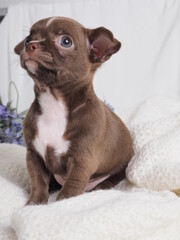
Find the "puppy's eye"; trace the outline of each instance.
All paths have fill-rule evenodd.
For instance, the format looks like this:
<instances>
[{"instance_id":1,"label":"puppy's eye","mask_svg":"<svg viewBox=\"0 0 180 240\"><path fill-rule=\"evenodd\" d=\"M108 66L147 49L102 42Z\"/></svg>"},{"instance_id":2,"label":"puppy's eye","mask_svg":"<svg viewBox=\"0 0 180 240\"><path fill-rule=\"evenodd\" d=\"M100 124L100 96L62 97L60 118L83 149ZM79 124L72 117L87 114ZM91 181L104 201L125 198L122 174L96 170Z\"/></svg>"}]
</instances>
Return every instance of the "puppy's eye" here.
<instances>
[{"instance_id":1,"label":"puppy's eye","mask_svg":"<svg viewBox=\"0 0 180 240\"><path fill-rule=\"evenodd\" d=\"M70 48L72 45L72 41L69 37L65 36L61 38L60 37L59 41L58 41L61 46L65 48Z\"/></svg>"},{"instance_id":2,"label":"puppy's eye","mask_svg":"<svg viewBox=\"0 0 180 240\"><path fill-rule=\"evenodd\" d=\"M25 46L25 48L30 41L31 41L31 37L29 35L25 40L24 44Z\"/></svg>"}]
</instances>

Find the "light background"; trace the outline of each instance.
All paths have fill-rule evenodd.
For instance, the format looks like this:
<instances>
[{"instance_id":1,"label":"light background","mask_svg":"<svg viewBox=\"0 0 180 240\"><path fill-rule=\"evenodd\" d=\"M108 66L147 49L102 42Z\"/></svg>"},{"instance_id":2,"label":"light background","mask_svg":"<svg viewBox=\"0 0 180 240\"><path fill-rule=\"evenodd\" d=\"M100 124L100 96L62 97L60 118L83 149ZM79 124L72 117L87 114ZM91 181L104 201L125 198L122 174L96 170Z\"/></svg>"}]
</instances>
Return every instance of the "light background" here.
<instances>
[{"instance_id":1,"label":"light background","mask_svg":"<svg viewBox=\"0 0 180 240\"><path fill-rule=\"evenodd\" d=\"M178 99L180 98L180 0L88 0L74 0L60 1L43 4L48 1L29 2L25 1L16 5L10 5L8 9L8 13L0 26L0 94L5 104L8 100L8 87L10 80L16 83L20 96L18 110L23 111L29 107L34 97L33 90L33 83L24 70L20 68L18 57L12 52L15 45L27 35L32 24L39 19L51 16L64 16L73 18L77 20L87 27L94 28L101 26L108 28L113 32L115 37L121 41L122 47L118 53L116 54L97 71L94 81L95 90L98 96L109 103L115 108L115 112L119 114L135 106L149 97L155 95L161 95L168 96ZM11 99L15 106L16 100L16 92L12 90L11 95ZM7 1L0 1L2 3Z\"/></svg>"}]
</instances>

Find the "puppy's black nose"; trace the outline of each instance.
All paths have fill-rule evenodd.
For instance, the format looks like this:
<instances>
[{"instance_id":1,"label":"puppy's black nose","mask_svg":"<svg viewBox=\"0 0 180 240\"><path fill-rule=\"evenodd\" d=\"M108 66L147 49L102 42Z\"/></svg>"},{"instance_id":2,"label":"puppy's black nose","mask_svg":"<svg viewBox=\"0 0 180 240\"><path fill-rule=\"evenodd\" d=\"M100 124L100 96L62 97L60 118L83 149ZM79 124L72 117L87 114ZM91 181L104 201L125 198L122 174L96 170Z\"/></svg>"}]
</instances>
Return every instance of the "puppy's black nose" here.
<instances>
[{"instance_id":1,"label":"puppy's black nose","mask_svg":"<svg viewBox=\"0 0 180 240\"><path fill-rule=\"evenodd\" d=\"M33 52L37 49L39 48L39 44L38 43L34 43L32 42L31 44L31 42L27 44L26 49L27 52Z\"/></svg>"}]
</instances>

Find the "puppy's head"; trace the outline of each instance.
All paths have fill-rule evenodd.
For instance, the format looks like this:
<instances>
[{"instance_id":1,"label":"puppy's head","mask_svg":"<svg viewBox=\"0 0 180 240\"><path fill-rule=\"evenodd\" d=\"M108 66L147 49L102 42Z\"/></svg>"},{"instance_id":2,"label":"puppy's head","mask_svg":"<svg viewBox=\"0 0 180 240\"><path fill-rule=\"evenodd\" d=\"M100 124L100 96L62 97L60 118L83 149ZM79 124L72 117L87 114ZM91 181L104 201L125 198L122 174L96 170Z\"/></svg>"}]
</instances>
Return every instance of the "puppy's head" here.
<instances>
[{"instance_id":1,"label":"puppy's head","mask_svg":"<svg viewBox=\"0 0 180 240\"><path fill-rule=\"evenodd\" d=\"M92 76L97 67L110 58L112 54L116 53L120 48L121 45L119 41L114 38L112 33L105 28L101 27L94 29L87 29L77 22L71 19L60 17L53 17L37 21L32 27L28 36L15 47L15 53L20 54L21 65L35 81L48 85L62 85L72 82L77 84L77 81L83 81L86 79L92 79Z\"/></svg>"}]
</instances>

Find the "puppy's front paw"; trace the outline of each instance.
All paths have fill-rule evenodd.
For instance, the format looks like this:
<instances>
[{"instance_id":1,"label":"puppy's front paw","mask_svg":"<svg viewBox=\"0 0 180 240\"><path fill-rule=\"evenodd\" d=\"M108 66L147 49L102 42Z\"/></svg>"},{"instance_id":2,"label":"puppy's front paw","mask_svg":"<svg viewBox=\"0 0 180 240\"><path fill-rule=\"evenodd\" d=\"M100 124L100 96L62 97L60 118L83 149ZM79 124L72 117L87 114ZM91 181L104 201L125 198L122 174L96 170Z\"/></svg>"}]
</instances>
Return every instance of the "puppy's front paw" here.
<instances>
[{"instance_id":1,"label":"puppy's front paw","mask_svg":"<svg viewBox=\"0 0 180 240\"><path fill-rule=\"evenodd\" d=\"M42 194L38 195L40 196L30 196L29 199L25 205L26 206L32 205L47 204L48 200L48 195Z\"/></svg>"},{"instance_id":2,"label":"puppy's front paw","mask_svg":"<svg viewBox=\"0 0 180 240\"><path fill-rule=\"evenodd\" d=\"M30 199L26 202L25 206L35 205L35 203Z\"/></svg>"},{"instance_id":3,"label":"puppy's front paw","mask_svg":"<svg viewBox=\"0 0 180 240\"><path fill-rule=\"evenodd\" d=\"M73 191L71 188L71 191L63 191L63 188L58 194L56 198L56 202L57 201L61 200L66 199L77 196L83 193L84 192L77 191L77 189L73 189Z\"/></svg>"},{"instance_id":4,"label":"puppy's front paw","mask_svg":"<svg viewBox=\"0 0 180 240\"><path fill-rule=\"evenodd\" d=\"M34 201L29 199L26 203L25 206L38 205L43 205L47 204L48 201Z\"/></svg>"},{"instance_id":5,"label":"puppy's front paw","mask_svg":"<svg viewBox=\"0 0 180 240\"><path fill-rule=\"evenodd\" d=\"M56 198L56 201L58 201L68 198L66 197L65 196L63 193L59 192Z\"/></svg>"}]
</instances>

